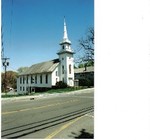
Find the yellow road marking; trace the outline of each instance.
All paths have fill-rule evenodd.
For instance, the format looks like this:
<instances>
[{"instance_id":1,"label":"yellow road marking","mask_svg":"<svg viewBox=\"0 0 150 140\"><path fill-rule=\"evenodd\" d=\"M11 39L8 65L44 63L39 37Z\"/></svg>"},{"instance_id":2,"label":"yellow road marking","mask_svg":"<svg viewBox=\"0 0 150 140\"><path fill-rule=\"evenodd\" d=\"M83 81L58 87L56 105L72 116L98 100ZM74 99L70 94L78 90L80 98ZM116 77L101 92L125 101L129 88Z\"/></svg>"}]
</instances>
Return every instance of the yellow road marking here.
<instances>
[{"instance_id":1,"label":"yellow road marking","mask_svg":"<svg viewBox=\"0 0 150 140\"><path fill-rule=\"evenodd\" d=\"M39 109L48 107L53 106L61 105L64 104L72 102L76 102L80 100L75 99L77 100L72 100L60 103L51 104L43 106L35 107L29 108L18 110L6 112L2 112L2 115L5 115L15 113L22 112L26 111Z\"/></svg>"},{"instance_id":2,"label":"yellow road marking","mask_svg":"<svg viewBox=\"0 0 150 140\"><path fill-rule=\"evenodd\" d=\"M86 114L85 116L93 118L95 117L92 115Z\"/></svg>"},{"instance_id":3,"label":"yellow road marking","mask_svg":"<svg viewBox=\"0 0 150 140\"><path fill-rule=\"evenodd\" d=\"M81 116L66 124L59 128L59 129L55 131L45 138L46 139L51 139L59 133L71 125L76 122L83 117L85 117L83 116L85 115Z\"/></svg>"}]
</instances>

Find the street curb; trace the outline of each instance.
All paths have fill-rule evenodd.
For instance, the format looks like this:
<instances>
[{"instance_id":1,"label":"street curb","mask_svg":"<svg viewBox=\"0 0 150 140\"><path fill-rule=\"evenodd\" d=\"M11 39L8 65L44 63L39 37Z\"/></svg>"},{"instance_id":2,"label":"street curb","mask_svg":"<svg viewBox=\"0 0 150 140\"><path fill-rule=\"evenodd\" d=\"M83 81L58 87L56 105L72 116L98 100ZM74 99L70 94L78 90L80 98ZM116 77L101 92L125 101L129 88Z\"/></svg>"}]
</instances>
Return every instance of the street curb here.
<instances>
[{"instance_id":1,"label":"street curb","mask_svg":"<svg viewBox=\"0 0 150 140\"><path fill-rule=\"evenodd\" d=\"M32 96L28 95L30 96L19 97L15 97L5 98L1 98L1 101L8 101L23 100L27 100L28 99L33 100L39 98L51 97L55 97L59 95L74 94L76 94L85 93L85 92L94 90L94 88L87 88L89 89L84 89L75 91L60 93L52 93L54 94L47 93L36 95L30 95Z\"/></svg>"}]
</instances>

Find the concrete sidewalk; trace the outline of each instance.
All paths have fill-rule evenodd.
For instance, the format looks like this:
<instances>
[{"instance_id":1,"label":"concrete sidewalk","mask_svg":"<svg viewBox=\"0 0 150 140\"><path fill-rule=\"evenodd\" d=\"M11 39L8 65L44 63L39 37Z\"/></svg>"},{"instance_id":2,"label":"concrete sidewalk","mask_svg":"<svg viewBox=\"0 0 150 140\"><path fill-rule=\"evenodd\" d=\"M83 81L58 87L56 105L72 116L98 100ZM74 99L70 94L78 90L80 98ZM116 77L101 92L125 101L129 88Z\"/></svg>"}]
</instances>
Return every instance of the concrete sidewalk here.
<instances>
[{"instance_id":1,"label":"concrete sidewalk","mask_svg":"<svg viewBox=\"0 0 150 140\"><path fill-rule=\"evenodd\" d=\"M43 98L54 97L59 96L63 96L69 94L78 94L87 93L91 91L94 91L94 88L89 88L87 89L78 90L74 91L61 93L54 93L52 94L48 93L44 93L40 94L36 93L36 95L29 95L17 97L2 98L1 99L2 103L3 102L7 101L6 102L18 100L29 100Z\"/></svg>"}]
</instances>

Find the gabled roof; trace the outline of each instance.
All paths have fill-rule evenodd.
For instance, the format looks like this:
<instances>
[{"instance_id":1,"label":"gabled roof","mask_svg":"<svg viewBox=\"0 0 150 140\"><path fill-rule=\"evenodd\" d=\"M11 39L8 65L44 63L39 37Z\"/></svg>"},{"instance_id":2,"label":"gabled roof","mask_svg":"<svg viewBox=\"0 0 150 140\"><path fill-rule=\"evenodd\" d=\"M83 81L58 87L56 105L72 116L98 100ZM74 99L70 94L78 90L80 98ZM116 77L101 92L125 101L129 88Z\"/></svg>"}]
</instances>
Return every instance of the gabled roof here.
<instances>
[{"instance_id":1,"label":"gabled roof","mask_svg":"<svg viewBox=\"0 0 150 140\"><path fill-rule=\"evenodd\" d=\"M53 60L44 62L36 64L33 65L23 72L18 75L24 75L35 74L46 73L50 72L50 73L54 71L54 69L58 66L59 62L59 59L55 59Z\"/></svg>"},{"instance_id":2,"label":"gabled roof","mask_svg":"<svg viewBox=\"0 0 150 140\"><path fill-rule=\"evenodd\" d=\"M74 73L81 73L94 72L94 66L89 66L91 67L86 67L86 69L85 71L85 67L81 68L74 69Z\"/></svg>"}]
</instances>

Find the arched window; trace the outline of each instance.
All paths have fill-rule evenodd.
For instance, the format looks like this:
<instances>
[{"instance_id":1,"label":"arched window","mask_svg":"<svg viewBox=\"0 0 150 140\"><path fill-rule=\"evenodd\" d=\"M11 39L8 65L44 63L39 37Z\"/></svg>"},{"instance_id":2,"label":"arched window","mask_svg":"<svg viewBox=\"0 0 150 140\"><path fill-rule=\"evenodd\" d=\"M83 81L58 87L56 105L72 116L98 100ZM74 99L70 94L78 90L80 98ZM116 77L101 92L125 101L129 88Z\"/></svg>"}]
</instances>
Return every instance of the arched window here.
<instances>
[{"instance_id":1,"label":"arched window","mask_svg":"<svg viewBox=\"0 0 150 140\"><path fill-rule=\"evenodd\" d=\"M62 65L62 74L64 74L64 65Z\"/></svg>"},{"instance_id":2,"label":"arched window","mask_svg":"<svg viewBox=\"0 0 150 140\"><path fill-rule=\"evenodd\" d=\"M58 72L56 70L56 76L58 76Z\"/></svg>"},{"instance_id":3,"label":"arched window","mask_svg":"<svg viewBox=\"0 0 150 140\"><path fill-rule=\"evenodd\" d=\"M69 74L71 74L71 63L69 66Z\"/></svg>"}]
</instances>

